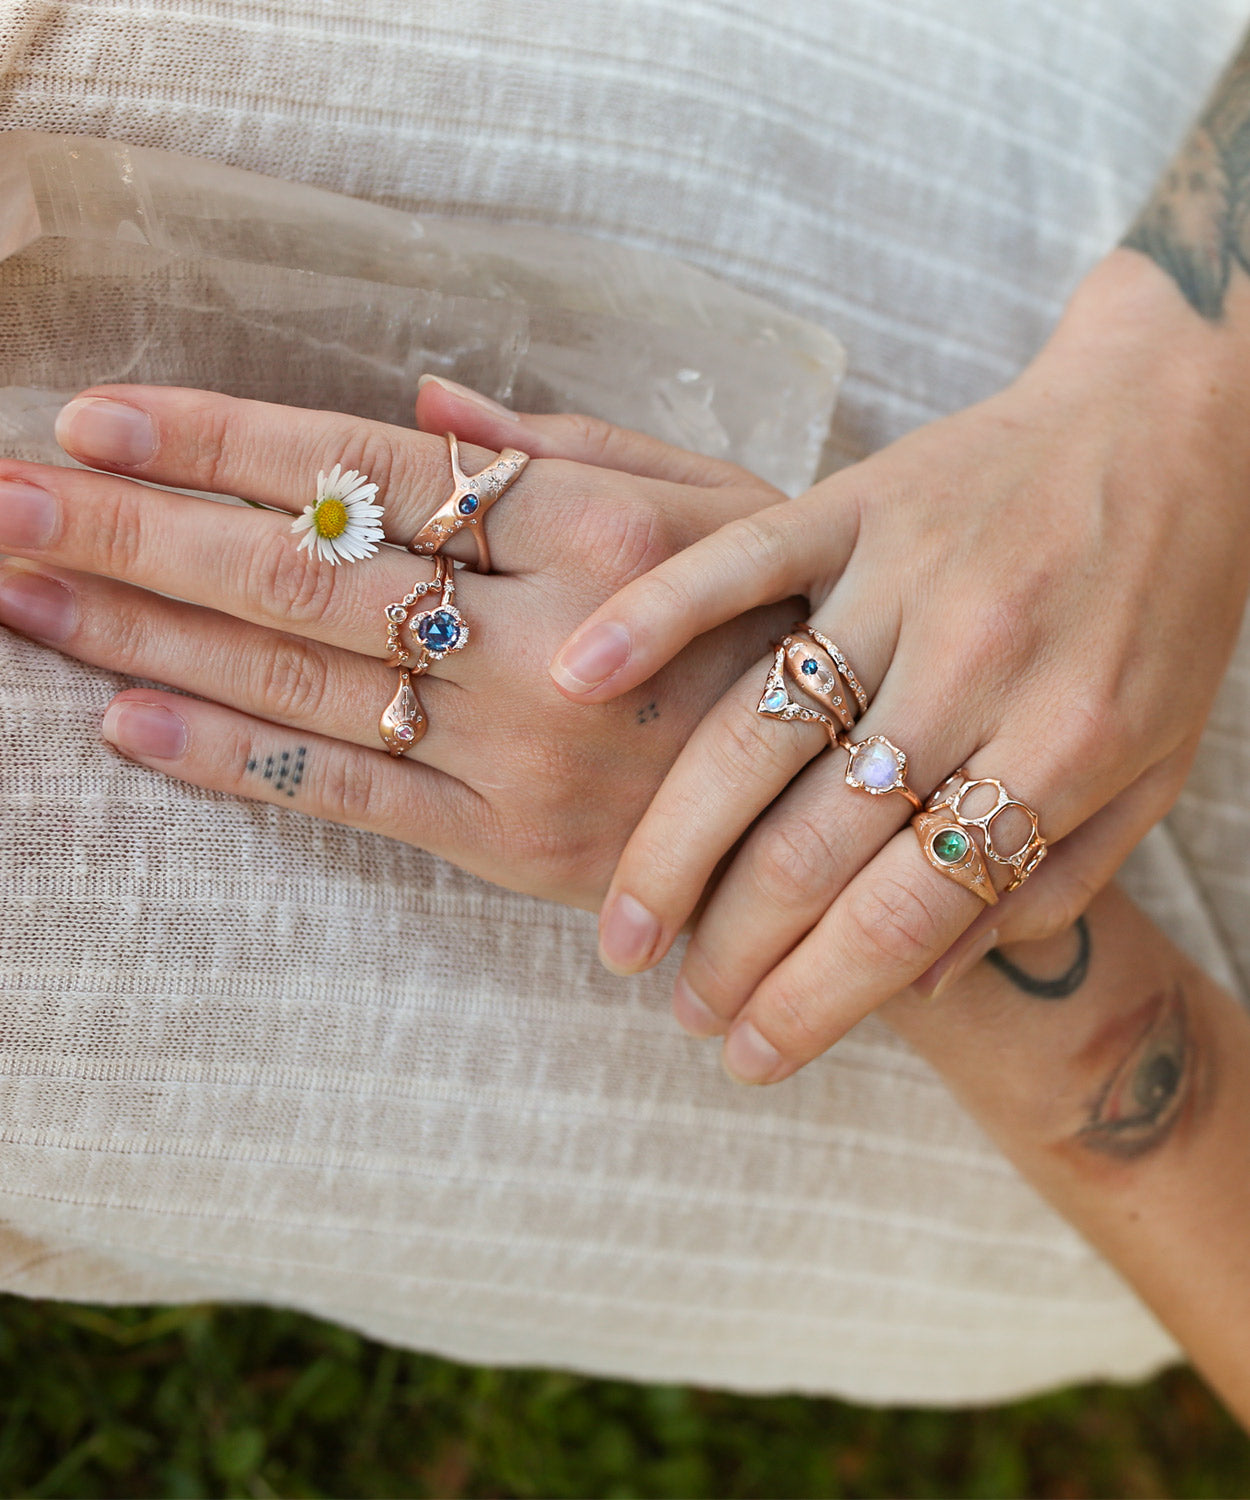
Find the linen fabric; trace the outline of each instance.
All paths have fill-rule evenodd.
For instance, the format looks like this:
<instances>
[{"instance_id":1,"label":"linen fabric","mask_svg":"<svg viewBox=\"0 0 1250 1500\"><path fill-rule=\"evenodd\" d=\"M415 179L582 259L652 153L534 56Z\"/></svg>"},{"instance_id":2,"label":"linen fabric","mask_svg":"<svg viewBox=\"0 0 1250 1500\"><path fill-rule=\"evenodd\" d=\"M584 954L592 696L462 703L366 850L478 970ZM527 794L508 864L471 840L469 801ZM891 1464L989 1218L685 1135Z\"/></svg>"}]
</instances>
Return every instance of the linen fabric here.
<instances>
[{"instance_id":1,"label":"linen fabric","mask_svg":"<svg viewBox=\"0 0 1250 1500\"><path fill-rule=\"evenodd\" d=\"M763 1092L736 1088L721 1074L714 1048L680 1036L667 1011L674 966L625 982L598 969L591 917L497 890L401 844L191 789L119 760L97 738L100 711L121 680L0 634L0 874L8 910L0 935L0 1287L22 1294L115 1302L215 1298L297 1306L391 1341L464 1359L878 1401L950 1404L1000 1399L1079 1378L1143 1376L1177 1355L1172 1341L1106 1264L1022 1182L915 1056L873 1018L792 1082ZM567 227L679 255L833 329L850 345L851 370L832 440L839 461L1000 388L1038 348L1078 278L1121 233L1236 43L1243 6L1152 0L891 0L590 0L520 0L0 0L0 126L87 133L199 154L404 208ZM1160 922L1218 977L1243 988L1250 971L1250 924L1245 923L1250 643L1243 643L1181 807L1133 858L1126 880Z\"/></svg>"}]
</instances>

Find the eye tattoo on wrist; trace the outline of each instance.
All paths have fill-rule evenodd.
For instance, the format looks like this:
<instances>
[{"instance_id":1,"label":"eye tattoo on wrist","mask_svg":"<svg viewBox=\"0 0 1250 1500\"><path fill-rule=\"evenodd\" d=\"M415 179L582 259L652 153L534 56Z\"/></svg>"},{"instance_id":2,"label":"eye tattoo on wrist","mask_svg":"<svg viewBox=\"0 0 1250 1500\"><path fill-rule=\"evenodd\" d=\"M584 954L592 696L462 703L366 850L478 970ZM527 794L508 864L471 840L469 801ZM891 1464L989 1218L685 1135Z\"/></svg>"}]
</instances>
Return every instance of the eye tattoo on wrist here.
<instances>
[{"instance_id":1,"label":"eye tattoo on wrist","mask_svg":"<svg viewBox=\"0 0 1250 1500\"><path fill-rule=\"evenodd\" d=\"M246 772L260 776L279 793L283 792L293 799L303 779L306 759L306 747L301 745L294 752L284 751L263 758L253 757L246 762Z\"/></svg>"},{"instance_id":2,"label":"eye tattoo on wrist","mask_svg":"<svg viewBox=\"0 0 1250 1500\"><path fill-rule=\"evenodd\" d=\"M1184 994L1179 985L1149 1001L1145 1028L1090 1106L1088 1122L1077 1132L1076 1140L1091 1150L1123 1160L1132 1160L1164 1143L1184 1111L1190 1067L1191 1047Z\"/></svg>"},{"instance_id":3,"label":"eye tattoo on wrist","mask_svg":"<svg viewBox=\"0 0 1250 1500\"><path fill-rule=\"evenodd\" d=\"M1088 973L1092 949L1090 928L1084 916L1077 919L1073 929L1076 942L1076 952L1069 966L1059 975L1048 978L1034 976L1007 958L998 949L990 950L985 959L1017 988L1031 997L1050 1001L1068 998L1082 985Z\"/></svg>"}]
</instances>

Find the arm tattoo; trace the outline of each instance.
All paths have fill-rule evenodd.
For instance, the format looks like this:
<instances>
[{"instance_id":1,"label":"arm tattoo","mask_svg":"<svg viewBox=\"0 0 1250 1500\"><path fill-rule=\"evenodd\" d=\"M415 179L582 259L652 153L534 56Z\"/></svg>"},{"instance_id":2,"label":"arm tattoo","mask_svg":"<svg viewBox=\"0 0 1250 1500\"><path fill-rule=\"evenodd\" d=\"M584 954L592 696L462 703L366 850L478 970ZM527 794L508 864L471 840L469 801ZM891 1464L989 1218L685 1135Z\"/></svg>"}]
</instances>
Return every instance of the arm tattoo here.
<instances>
[{"instance_id":1,"label":"arm tattoo","mask_svg":"<svg viewBox=\"0 0 1250 1500\"><path fill-rule=\"evenodd\" d=\"M1079 988L1087 976L1092 946L1089 927L1084 917L1079 917L1074 927L1077 949L1075 956L1067 969L1060 975L1049 978L1038 977L1030 974L1008 959L996 949L987 954L987 961L1001 973L1017 988L1034 998L1049 1000L1066 999Z\"/></svg>"},{"instance_id":2,"label":"arm tattoo","mask_svg":"<svg viewBox=\"0 0 1250 1500\"><path fill-rule=\"evenodd\" d=\"M1121 244L1147 255L1168 273L1197 312L1213 322L1221 319L1230 278L1237 264L1250 274L1250 38L1219 82L1210 101Z\"/></svg>"},{"instance_id":3,"label":"arm tattoo","mask_svg":"<svg viewBox=\"0 0 1250 1500\"><path fill-rule=\"evenodd\" d=\"M259 775L273 786L278 793L285 792L288 797L294 798L303 778L306 756L306 747L302 745L293 753L284 750L277 755L267 755L263 761L255 757L249 759L246 764L247 772Z\"/></svg>"},{"instance_id":4,"label":"arm tattoo","mask_svg":"<svg viewBox=\"0 0 1250 1500\"><path fill-rule=\"evenodd\" d=\"M1087 1123L1077 1132L1076 1140L1091 1150L1123 1160L1136 1159L1164 1142L1181 1116L1186 1095L1191 1051L1183 992L1179 986L1154 998L1147 1008L1148 1023L1090 1107Z\"/></svg>"}]
</instances>

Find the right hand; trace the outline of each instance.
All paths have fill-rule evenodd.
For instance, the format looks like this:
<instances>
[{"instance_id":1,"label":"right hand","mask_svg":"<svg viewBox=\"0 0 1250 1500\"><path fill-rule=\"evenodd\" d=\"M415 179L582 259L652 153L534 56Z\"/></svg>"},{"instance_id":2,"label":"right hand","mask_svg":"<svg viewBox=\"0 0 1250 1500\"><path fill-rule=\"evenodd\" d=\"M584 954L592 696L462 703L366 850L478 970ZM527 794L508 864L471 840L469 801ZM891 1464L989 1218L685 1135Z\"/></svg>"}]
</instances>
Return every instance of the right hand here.
<instances>
[{"instance_id":1,"label":"right hand","mask_svg":"<svg viewBox=\"0 0 1250 1500\"><path fill-rule=\"evenodd\" d=\"M129 758L198 787L254 798L393 837L435 852L501 885L596 908L626 839L700 718L794 613L794 604L758 611L700 639L644 687L596 710L571 704L553 687L546 666L558 643L615 590L732 517L749 514L783 497L746 471L581 417L501 417L433 383L422 392L418 418L427 429L458 431L466 473L482 469L495 455L470 443L520 446L533 460L488 516L496 576L457 571L457 604L471 627L468 647L439 663L418 686L431 729L407 758L386 755L375 726L398 681L386 664L384 607L433 574L432 563L390 546L354 566L321 564L299 549L289 521L310 499L317 472L340 462L379 483L387 540L403 544L451 491L445 439L355 418L172 388L119 386L89 390L57 423L62 446L83 463L129 477L6 461L0 463L0 548L17 557L0 573L0 621L88 663L178 689L127 688L108 705L103 732ZM252 511L154 489L135 480L248 498L280 510ZM50 531L20 519L24 507L12 484L43 490ZM150 418L153 443L128 447L119 421Z\"/></svg>"}]
</instances>

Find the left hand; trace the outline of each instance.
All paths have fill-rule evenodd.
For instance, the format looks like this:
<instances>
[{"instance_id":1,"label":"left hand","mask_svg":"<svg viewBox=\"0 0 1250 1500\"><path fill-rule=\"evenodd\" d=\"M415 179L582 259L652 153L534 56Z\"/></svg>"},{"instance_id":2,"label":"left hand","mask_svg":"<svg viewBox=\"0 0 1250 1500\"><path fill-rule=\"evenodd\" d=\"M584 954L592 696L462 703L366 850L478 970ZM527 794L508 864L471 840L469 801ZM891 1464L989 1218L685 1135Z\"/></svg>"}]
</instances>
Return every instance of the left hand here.
<instances>
[{"instance_id":1,"label":"left hand","mask_svg":"<svg viewBox=\"0 0 1250 1500\"><path fill-rule=\"evenodd\" d=\"M1010 389L978 406L927 427L793 500L730 524L626 587L583 625L552 663L556 683L576 701L599 704L643 681L685 643L741 610L797 594L812 602L811 621L839 644L873 698L852 739L881 733L908 753L907 782L923 799L957 768L998 779L1037 812L1052 854L1021 889L990 908L923 859L902 796L864 796L843 784L847 758L816 726L770 720L756 713L770 657L747 673L699 726L624 852L604 907L600 943L609 966L630 973L658 962L692 913L726 853L747 836L697 924L674 995L679 1020L698 1035L726 1033L725 1065L744 1082L776 1082L819 1054L875 1006L919 980L930 992L997 943L1045 937L1070 924L1179 792L1237 634L1250 577L1250 433L1244 415L1250 360L1235 330L1199 321L1153 263L1119 250L1088 278L1050 344ZM616 671L578 680L578 653L606 625L624 645Z\"/></svg>"}]
</instances>

